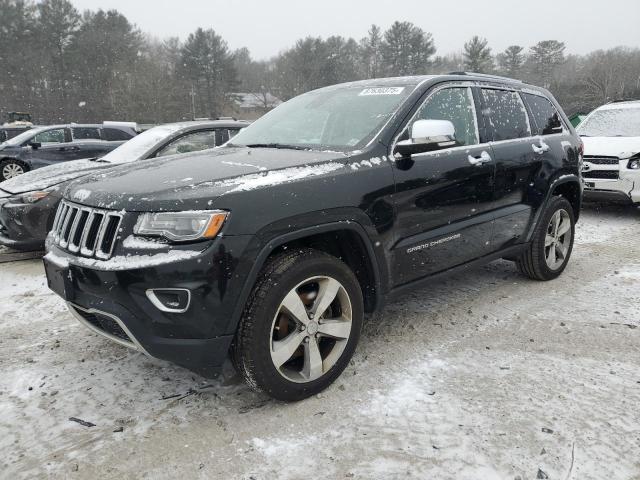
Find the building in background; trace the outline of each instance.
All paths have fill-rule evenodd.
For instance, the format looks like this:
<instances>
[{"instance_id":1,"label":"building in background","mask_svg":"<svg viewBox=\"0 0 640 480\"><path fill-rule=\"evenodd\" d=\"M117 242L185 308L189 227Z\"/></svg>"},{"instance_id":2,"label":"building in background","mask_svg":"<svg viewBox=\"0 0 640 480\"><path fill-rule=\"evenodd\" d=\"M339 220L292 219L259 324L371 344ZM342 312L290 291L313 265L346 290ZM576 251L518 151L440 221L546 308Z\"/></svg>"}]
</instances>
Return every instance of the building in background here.
<instances>
[{"instance_id":1,"label":"building in background","mask_svg":"<svg viewBox=\"0 0 640 480\"><path fill-rule=\"evenodd\" d=\"M282 100L268 92L238 92L230 94L232 99L233 116L241 119L250 120L255 120L282 103Z\"/></svg>"}]
</instances>

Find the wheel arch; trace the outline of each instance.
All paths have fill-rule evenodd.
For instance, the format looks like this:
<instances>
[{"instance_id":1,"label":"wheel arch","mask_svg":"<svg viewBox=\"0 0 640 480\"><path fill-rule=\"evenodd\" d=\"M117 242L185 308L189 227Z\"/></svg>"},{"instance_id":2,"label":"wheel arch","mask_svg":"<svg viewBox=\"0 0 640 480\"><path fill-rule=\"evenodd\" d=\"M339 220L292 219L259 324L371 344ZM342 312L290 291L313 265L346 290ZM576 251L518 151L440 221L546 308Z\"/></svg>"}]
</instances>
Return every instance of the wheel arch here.
<instances>
[{"instance_id":1,"label":"wheel arch","mask_svg":"<svg viewBox=\"0 0 640 480\"><path fill-rule=\"evenodd\" d=\"M273 238L261 248L247 277L237 302L228 330L235 331L239 322L247 300L254 286L260 272L271 257L289 248L313 248L333 255L345 262L354 272L362 289L365 308L365 312L369 313L374 311L380 307L383 301L381 271L373 246L365 230L359 223L352 221L335 222L303 228Z\"/></svg>"},{"instance_id":2,"label":"wheel arch","mask_svg":"<svg viewBox=\"0 0 640 480\"><path fill-rule=\"evenodd\" d=\"M537 228L541 218L549 203L550 199L556 196L562 196L566 198L572 206L575 220L578 220L582 206L582 199L583 191L581 179L577 174L560 174L551 181L544 200L541 205L537 210L535 217L527 236L527 242L531 240Z\"/></svg>"}]
</instances>

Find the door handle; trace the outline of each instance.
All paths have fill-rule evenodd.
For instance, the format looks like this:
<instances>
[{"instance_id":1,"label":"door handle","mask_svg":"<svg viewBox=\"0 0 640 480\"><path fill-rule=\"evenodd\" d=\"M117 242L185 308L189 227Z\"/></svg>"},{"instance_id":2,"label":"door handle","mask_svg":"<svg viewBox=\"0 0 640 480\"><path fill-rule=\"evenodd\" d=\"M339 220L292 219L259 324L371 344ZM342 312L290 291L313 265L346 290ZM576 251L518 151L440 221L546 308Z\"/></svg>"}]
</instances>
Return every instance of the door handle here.
<instances>
[{"instance_id":1,"label":"door handle","mask_svg":"<svg viewBox=\"0 0 640 480\"><path fill-rule=\"evenodd\" d=\"M534 152L540 155L541 155L549 151L550 149L549 145L544 142L544 140L540 139L540 145L532 144L532 148Z\"/></svg>"},{"instance_id":2,"label":"door handle","mask_svg":"<svg viewBox=\"0 0 640 480\"><path fill-rule=\"evenodd\" d=\"M468 160L470 164L476 166L480 166L486 163L488 163L492 161L492 157L485 151L483 151L480 156L475 157L470 155L468 156Z\"/></svg>"}]
</instances>

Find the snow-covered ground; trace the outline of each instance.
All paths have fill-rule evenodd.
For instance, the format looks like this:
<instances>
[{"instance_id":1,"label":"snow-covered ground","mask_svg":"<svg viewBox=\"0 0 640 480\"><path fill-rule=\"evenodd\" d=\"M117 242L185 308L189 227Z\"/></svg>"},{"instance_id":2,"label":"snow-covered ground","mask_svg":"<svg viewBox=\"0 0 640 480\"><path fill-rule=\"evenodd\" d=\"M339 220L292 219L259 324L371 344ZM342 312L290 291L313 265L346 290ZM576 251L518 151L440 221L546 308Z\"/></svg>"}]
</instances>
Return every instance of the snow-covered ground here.
<instances>
[{"instance_id":1,"label":"snow-covered ground","mask_svg":"<svg viewBox=\"0 0 640 480\"><path fill-rule=\"evenodd\" d=\"M47 290L39 260L0 265L0 478L142 478L203 478L282 479L314 478L437 479L640 479L640 233L640 209L610 208L584 210L572 262L560 280L540 284L520 278L512 264L504 261L438 281L389 305L380 318L368 324L353 362L332 387L317 397L295 404L277 403L247 389L228 368L224 378L211 382L181 368L128 351L86 330L67 313L61 301ZM71 416L96 424L90 428L69 420Z\"/></svg>"}]
</instances>

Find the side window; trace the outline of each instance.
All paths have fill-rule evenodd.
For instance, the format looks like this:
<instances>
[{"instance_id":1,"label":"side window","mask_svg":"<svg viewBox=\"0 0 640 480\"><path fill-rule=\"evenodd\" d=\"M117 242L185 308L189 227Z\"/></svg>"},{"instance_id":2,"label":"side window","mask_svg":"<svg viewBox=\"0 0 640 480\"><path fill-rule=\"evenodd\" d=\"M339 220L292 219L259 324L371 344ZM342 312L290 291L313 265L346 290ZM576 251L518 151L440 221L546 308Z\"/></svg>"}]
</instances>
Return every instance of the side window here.
<instances>
[{"instance_id":1,"label":"side window","mask_svg":"<svg viewBox=\"0 0 640 480\"><path fill-rule=\"evenodd\" d=\"M104 139L108 141L125 141L131 139L132 135L122 130L111 128L103 128Z\"/></svg>"},{"instance_id":2,"label":"side window","mask_svg":"<svg viewBox=\"0 0 640 480\"><path fill-rule=\"evenodd\" d=\"M470 88L462 87L455 87L453 88L446 88L435 93L428 98L418 111L416 115L409 126L412 127L413 123L418 120L447 120L452 122L455 128L456 141L459 146L472 145L478 144L478 134L473 96ZM405 134L408 138L408 130Z\"/></svg>"},{"instance_id":3,"label":"side window","mask_svg":"<svg viewBox=\"0 0 640 480\"><path fill-rule=\"evenodd\" d=\"M94 140L92 139L101 140L100 132L98 128L74 127L72 130L72 136L73 140Z\"/></svg>"},{"instance_id":4,"label":"side window","mask_svg":"<svg viewBox=\"0 0 640 480\"><path fill-rule=\"evenodd\" d=\"M530 109L536 127L532 126L535 135L548 135L556 133L560 133L564 130L560 115L554 106L547 98L537 95L524 93L524 97Z\"/></svg>"},{"instance_id":5,"label":"side window","mask_svg":"<svg viewBox=\"0 0 640 480\"><path fill-rule=\"evenodd\" d=\"M65 143L65 133L64 129L54 129L39 133L34 137L32 141L38 143Z\"/></svg>"},{"instance_id":6,"label":"side window","mask_svg":"<svg viewBox=\"0 0 640 480\"><path fill-rule=\"evenodd\" d=\"M216 146L216 134L215 130L209 130L188 134L177 139L162 148L156 155L157 157L198 151L213 148Z\"/></svg>"},{"instance_id":7,"label":"side window","mask_svg":"<svg viewBox=\"0 0 640 480\"><path fill-rule=\"evenodd\" d=\"M531 136L531 131L527 114L526 109L518 93L511 91L491 89L482 89L482 94L484 102L484 109L483 113L488 122L493 134L493 140L498 141L509 140Z\"/></svg>"}]
</instances>

